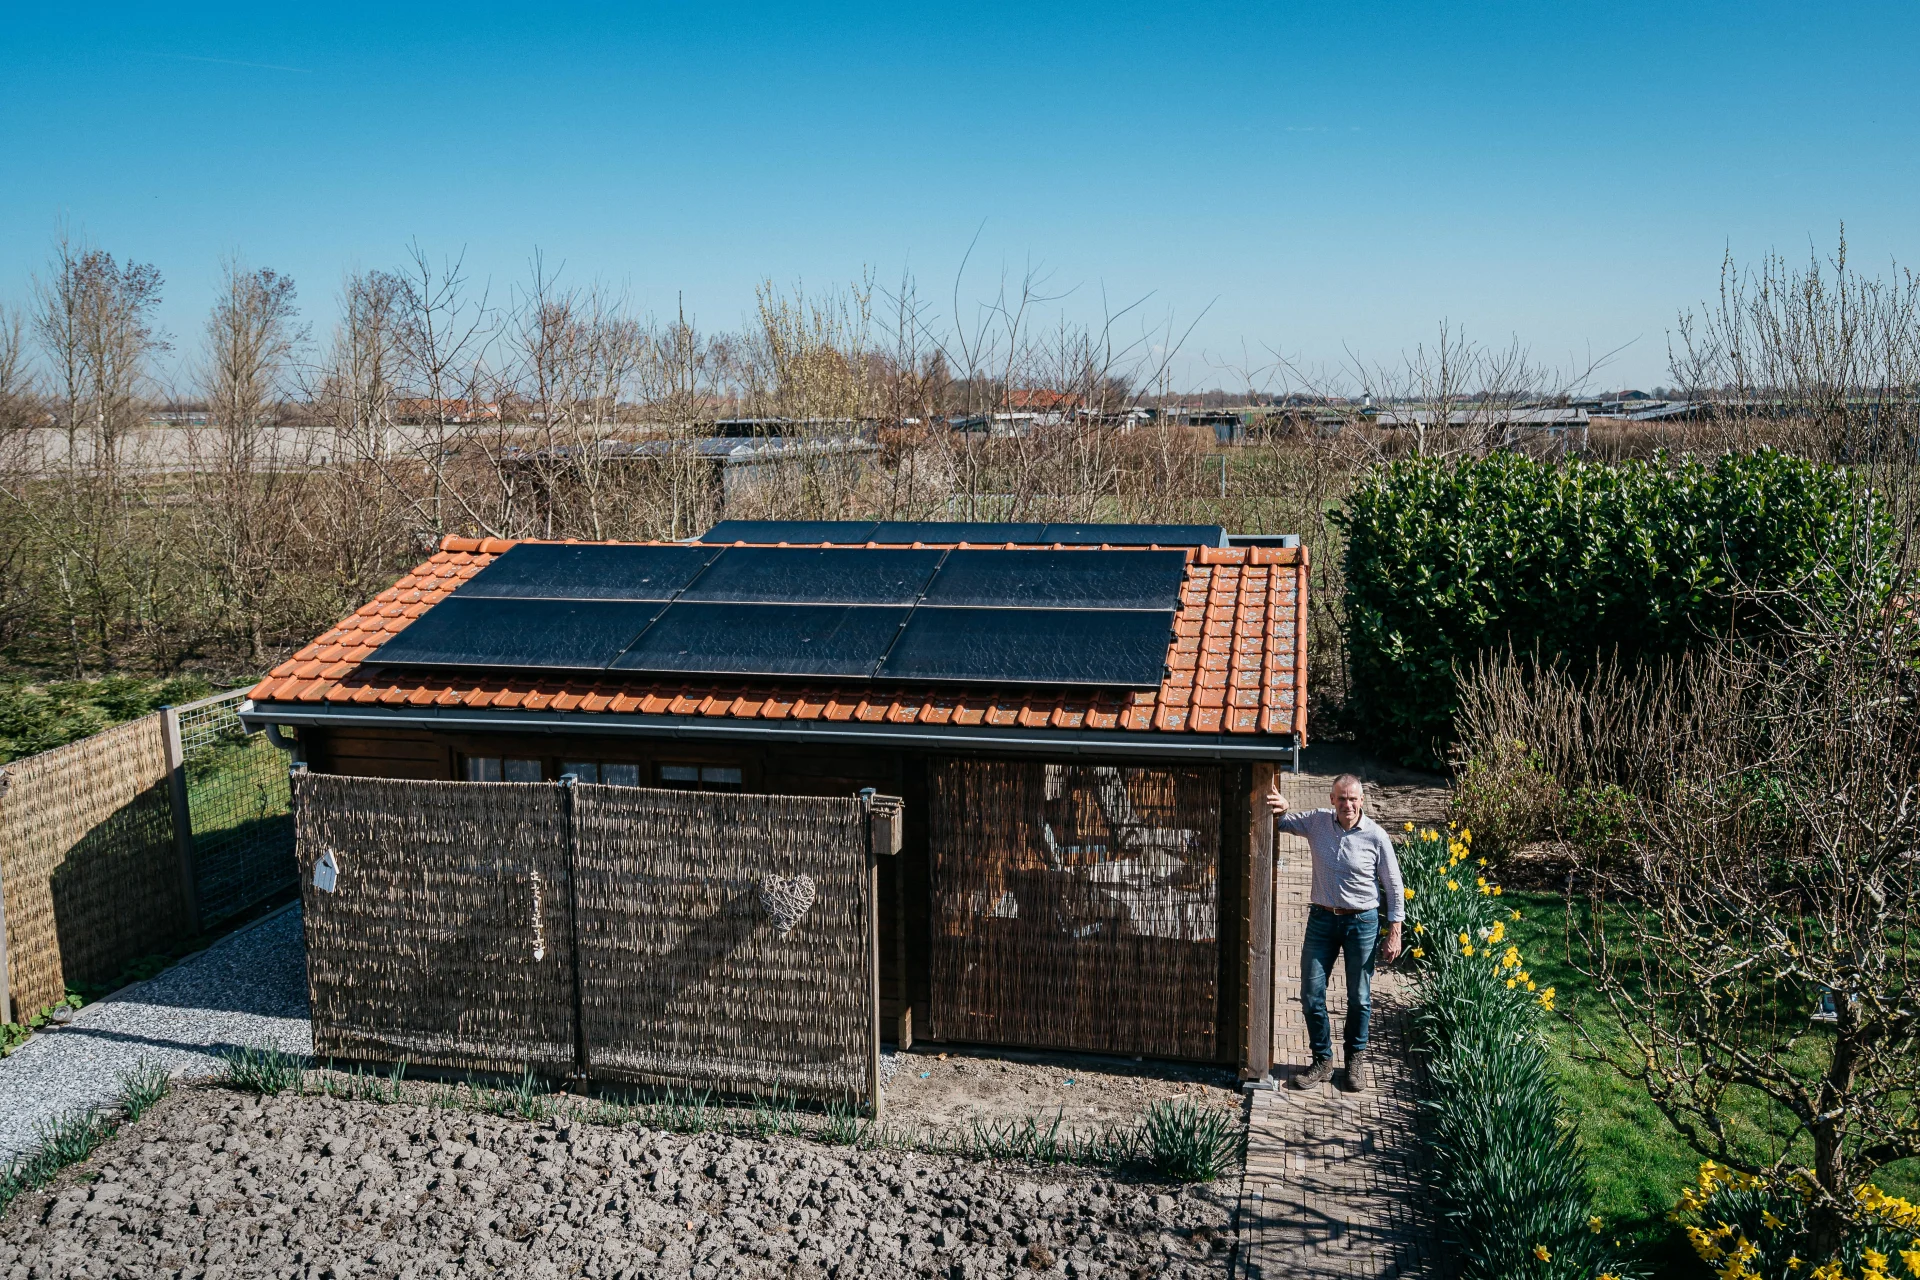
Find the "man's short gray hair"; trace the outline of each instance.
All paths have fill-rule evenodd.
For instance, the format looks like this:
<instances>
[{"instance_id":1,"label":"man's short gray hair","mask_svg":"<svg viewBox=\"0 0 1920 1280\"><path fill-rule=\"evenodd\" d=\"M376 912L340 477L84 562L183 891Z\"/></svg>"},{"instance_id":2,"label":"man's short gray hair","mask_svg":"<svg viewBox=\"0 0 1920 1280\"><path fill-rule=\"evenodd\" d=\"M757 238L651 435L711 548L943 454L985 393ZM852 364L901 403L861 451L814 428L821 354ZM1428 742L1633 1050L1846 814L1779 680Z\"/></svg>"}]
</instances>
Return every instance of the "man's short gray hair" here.
<instances>
[{"instance_id":1,"label":"man's short gray hair","mask_svg":"<svg viewBox=\"0 0 1920 1280\"><path fill-rule=\"evenodd\" d=\"M1364 799L1365 786L1361 778L1352 773L1343 773L1335 778L1330 788L1330 795L1336 793L1344 786L1350 783L1360 790Z\"/></svg>"}]
</instances>

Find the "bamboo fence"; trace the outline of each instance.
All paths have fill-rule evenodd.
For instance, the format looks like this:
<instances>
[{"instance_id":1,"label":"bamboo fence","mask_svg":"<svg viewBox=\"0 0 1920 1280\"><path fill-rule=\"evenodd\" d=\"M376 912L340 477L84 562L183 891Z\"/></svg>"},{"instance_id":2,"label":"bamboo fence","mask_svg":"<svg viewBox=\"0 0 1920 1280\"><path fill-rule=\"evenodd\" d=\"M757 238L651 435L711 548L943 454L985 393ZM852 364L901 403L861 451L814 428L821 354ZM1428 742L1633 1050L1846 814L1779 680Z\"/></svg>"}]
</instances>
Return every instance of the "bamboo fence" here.
<instances>
[{"instance_id":1,"label":"bamboo fence","mask_svg":"<svg viewBox=\"0 0 1920 1280\"><path fill-rule=\"evenodd\" d=\"M609 786L577 787L577 878L586 1050L594 1076L643 1082L686 1082L737 1092L772 1090L817 1097L859 1097L866 1093L871 1034L868 938L872 917L863 808L858 800L649 790ZM811 882L812 901L784 935L761 902L767 876L789 884Z\"/></svg>"},{"instance_id":2,"label":"bamboo fence","mask_svg":"<svg viewBox=\"0 0 1920 1280\"><path fill-rule=\"evenodd\" d=\"M559 791L552 785L400 781L314 774L301 770L292 779L297 861L300 867L315 1055L502 1073L570 1074L576 1042L564 819ZM314 870L323 853L339 868L333 892L316 888Z\"/></svg>"},{"instance_id":3,"label":"bamboo fence","mask_svg":"<svg viewBox=\"0 0 1920 1280\"><path fill-rule=\"evenodd\" d=\"M931 769L929 818L933 904L932 975L933 1036L937 1039L1199 1059L1218 1058L1221 778L1219 770L1085 766L955 759Z\"/></svg>"},{"instance_id":4,"label":"bamboo fence","mask_svg":"<svg viewBox=\"0 0 1920 1280\"><path fill-rule=\"evenodd\" d=\"M185 895L169 799L169 769L161 715L153 714L5 767L0 802L0 892L4 893L7 967L16 1019L22 1020L64 996L68 987L108 983L139 958L163 950L187 931L190 907Z\"/></svg>"},{"instance_id":5,"label":"bamboo fence","mask_svg":"<svg viewBox=\"0 0 1920 1280\"><path fill-rule=\"evenodd\" d=\"M406 782L300 773L292 780L317 1054L479 1071L539 1074L839 1098L869 1095L875 1051L872 881L863 806L856 800L698 793L587 785ZM762 896L769 875L789 889L810 881L811 902L783 934ZM338 871L332 892L315 886L315 865L327 853Z\"/></svg>"}]
</instances>

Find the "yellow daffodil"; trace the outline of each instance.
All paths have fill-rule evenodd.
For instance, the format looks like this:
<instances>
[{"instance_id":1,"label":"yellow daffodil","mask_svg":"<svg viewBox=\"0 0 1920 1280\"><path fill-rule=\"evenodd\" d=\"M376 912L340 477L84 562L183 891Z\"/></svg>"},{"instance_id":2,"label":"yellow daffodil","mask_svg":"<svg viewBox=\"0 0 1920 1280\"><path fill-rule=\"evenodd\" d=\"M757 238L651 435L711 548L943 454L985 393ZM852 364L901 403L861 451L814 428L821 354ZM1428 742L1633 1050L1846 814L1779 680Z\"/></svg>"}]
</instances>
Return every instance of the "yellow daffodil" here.
<instances>
[{"instance_id":1,"label":"yellow daffodil","mask_svg":"<svg viewBox=\"0 0 1920 1280\"><path fill-rule=\"evenodd\" d=\"M1477 860L1477 865L1484 869L1488 865L1486 859L1483 857Z\"/></svg>"},{"instance_id":2,"label":"yellow daffodil","mask_svg":"<svg viewBox=\"0 0 1920 1280\"><path fill-rule=\"evenodd\" d=\"M1798 1271L1804 1263L1796 1256L1790 1256L1786 1264L1787 1268L1791 1271Z\"/></svg>"},{"instance_id":3,"label":"yellow daffodil","mask_svg":"<svg viewBox=\"0 0 1920 1280\"><path fill-rule=\"evenodd\" d=\"M1469 944L1462 947L1462 954L1467 957L1472 957L1475 953L1473 946Z\"/></svg>"},{"instance_id":4,"label":"yellow daffodil","mask_svg":"<svg viewBox=\"0 0 1920 1280\"><path fill-rule=\"evenodd\" d=\"M1506 988L1511 990L1515 988L1517 984L1515 979L1510 978L1505 981Z\"/></svg>"},{"instance_id":5,"label":"yellow daffodil","mask_svg":"<svg viewBox=\"0 0 1920 1280\"><path fill-rule=\"evenodd\" d=\"M1471 940L1471 936L1467 931L1462 931L1459 935L1459 941L1462 946L1467 945Z\"/></svg>"},{"instance_id":6,"label":"yellow daffodil","mask_svg":"<svg viewBox=\"0 0 1920 1280\"><path fill-rule=\"evenodd\" d=\"M1601 1219L1598 1215L1589 1216L1588 1223L1591 1232L1597 1235L1601 1233L1603 1224Z\"/></svg>"},{"instance_id":7,"label":"yellow daffodil","mask_svg":"<svg viewBox=\"0 0 1920 1280\"><path fill-rule=\"evenodd\" d=\"M1899 1251L1901 1259L1911 1275L1920 1277L1920 1248Z\"/></svg>"},{"instance_id":8,"label":"yellow daffodil","mask_svg":"<svg viewBox=\"0 0 1920 1280\"><path fill-rule=\"evenodd\" d=\"M1456 880L1452 879L1448 879L1446 882L1446 887L1450 892L1458 890L1458 884Z\"/></svg>"},{"instance_id":9,"label":"yellow daffodil","mask_svg":"<svg viewBox=\"0 0 1920 1280\"><path fill-rule=\"evenodd\" d=\"M1414 824L1410 822L1404 823L1404 830L1411 833L1414 829Z\"/></svg>"},{"instance_id":10,"label":"yellow daffodil","mask_svg":"<svg viewBox=\"0 0 1920 1280\"><path fill-rule=\"evenodd\" d=\"M1769 1210L1763 1210L1761 1217L1763 1224L1774 1231L1779 1229L1785 1224Z\"/></svg>"},{"instance_id":11,"label":"yellow daffodil","mask_svg":"<svg viewBox=\"0 0 1920 1280\"><path fill-rule=\"evenodd\" d=\"M1522 919L1521 911L1517 910L1511 910L1509 914L1511 920L1516 922Z\"/></svg>"},{"instance_id":12,"label":"yellow daffodil","mask_svg":"<svg viewBox=\"0 0 1920 1280\"><path fill-rule=\"evenodd\" d=\"M1416 890L1407 887L1404 891L1404 899L1411 902L1416 896Z\"/></svg>"},{"instance_id":13,"label":"yellow daffodil","mask_svg":"<svg viewBox=\"0 0 1920 1280\"><path fill-rule=\"evenodd\" d=\"M1543 1262L1550 1261L1551 1254L1544 1244L1536 1244L1533 1248L1533 1254L1536 1259Z\"/></svg>"},{"instance_id":14,"label":"yellow daffodil","mask_svg":"<svg viewBox=\"0 0 1920 1280\"><path fill-rule=\"evenodd\" d=\"M1496 885L1492 887L1491 892L1493 896L1501 896L1503 891L1501 886Z\"/></svg>"},{"instance_id":15,"label":"yellow daffodil","mask_svg":"<svg viewBox=\"0 0 1920 1280\"><path fill-rule=\"evenodd\" d=\"M1424 957L1424 949L1417 947L1413 947L1410 953L1414 959L1420 959Z\"/></svg>"},{"instance_id":16,"label":"yellow daffodil","mask_svg":"<svg viewBox=\"0 0 1920 1280\"><path fill-rule=\"evenodd\" d=\"M1425 931L1425 927L1423 923L1416 922L1413 927L1413 931L1418 934L1423 934Z\"/></svg>"},{"instance_id":17,"label":"yellow daffodil","mask_svg":"<svg viewBox=\"0 0 1920 1280\"><path fill-rule=\"evenodd\" d=\"M1889 1260L1888 1256L1871 1248L1866 1248L1863 1252L1863 1257L1868 1268L1875 1270L1884 1270Z\"/></svg>"},{"instance_id":18,"label":"yellow daffodil","mask_svg":"<svg viewBox=\"0 0 1920 1280\"><path fill-rule=\"evenodd\" d=\"M1525 985L1527 990L1531 992L1535 990L1535 983L1531 981L1527 981Z\"/></svg>"}]
</instances>

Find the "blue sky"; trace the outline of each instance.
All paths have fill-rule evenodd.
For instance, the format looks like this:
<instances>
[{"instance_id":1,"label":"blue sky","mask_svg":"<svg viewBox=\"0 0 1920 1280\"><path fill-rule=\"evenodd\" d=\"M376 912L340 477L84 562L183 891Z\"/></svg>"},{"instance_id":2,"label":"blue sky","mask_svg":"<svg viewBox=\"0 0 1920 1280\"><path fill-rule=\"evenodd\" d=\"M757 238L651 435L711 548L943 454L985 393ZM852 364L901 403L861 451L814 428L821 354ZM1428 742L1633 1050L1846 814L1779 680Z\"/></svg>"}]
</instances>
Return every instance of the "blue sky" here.
<instances>
[{"instance_id":1,"label":"blue sky","mask_svg":"<svg viewBox=\"0 0 1920 1280\"><path fill-rule=\"evenodd\" d=\"M225 253L295 276L308 320L324 330L344 270L396 263L413 238L433 254L458 253L502 295L537 248L579 282L598 276L662 313L681 295L705 328L738 325L761 278L814 285L910 270L942 302L977 234L963 305L990 293L1001 271L1042 265L1074 319L1150 295L1139 315L1193 329L1176 381L1195 386L1235 381L1215 368L1275 349L1308 366L1393 358L1447 319L1488 342L1519 336L1540 359L1563 366L1626 344L1598 387L1660 383L1675 311L1712 293L1721 257L1830 248L1843 220L1856 264L1920 259L1920 97L1912 89L1920 6L1686 3L1643 5L865 6L396 7L204 5L189 9L12 6L0 19L0 299L20 303L60 224L117 254L158 264L168 280L165 322L187 349Z\"/></svg>"}]
</instances>

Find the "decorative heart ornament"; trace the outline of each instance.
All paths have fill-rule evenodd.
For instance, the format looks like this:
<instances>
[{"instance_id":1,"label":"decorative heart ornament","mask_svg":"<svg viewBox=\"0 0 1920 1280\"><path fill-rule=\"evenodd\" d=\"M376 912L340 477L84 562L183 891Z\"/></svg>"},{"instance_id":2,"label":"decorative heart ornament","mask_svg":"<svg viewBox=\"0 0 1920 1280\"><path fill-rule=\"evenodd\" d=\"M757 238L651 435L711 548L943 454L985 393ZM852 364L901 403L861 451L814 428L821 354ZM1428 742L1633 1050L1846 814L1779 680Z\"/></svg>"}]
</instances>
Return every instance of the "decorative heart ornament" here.
<instances>
[{"instance_id":1,"label":"decorative heart ornament","mask_svg":"<svg viewBox=\"0 0 1920 1280\"><path fill-rule=\"evenodd\" d=\"M783 937L787 936L812 905L815 895L815 883L812 877L804 874L788 878L766 874L760 879L759 892L760 905L773 922L779 935Z\"/></svg>"}]
</instances>

